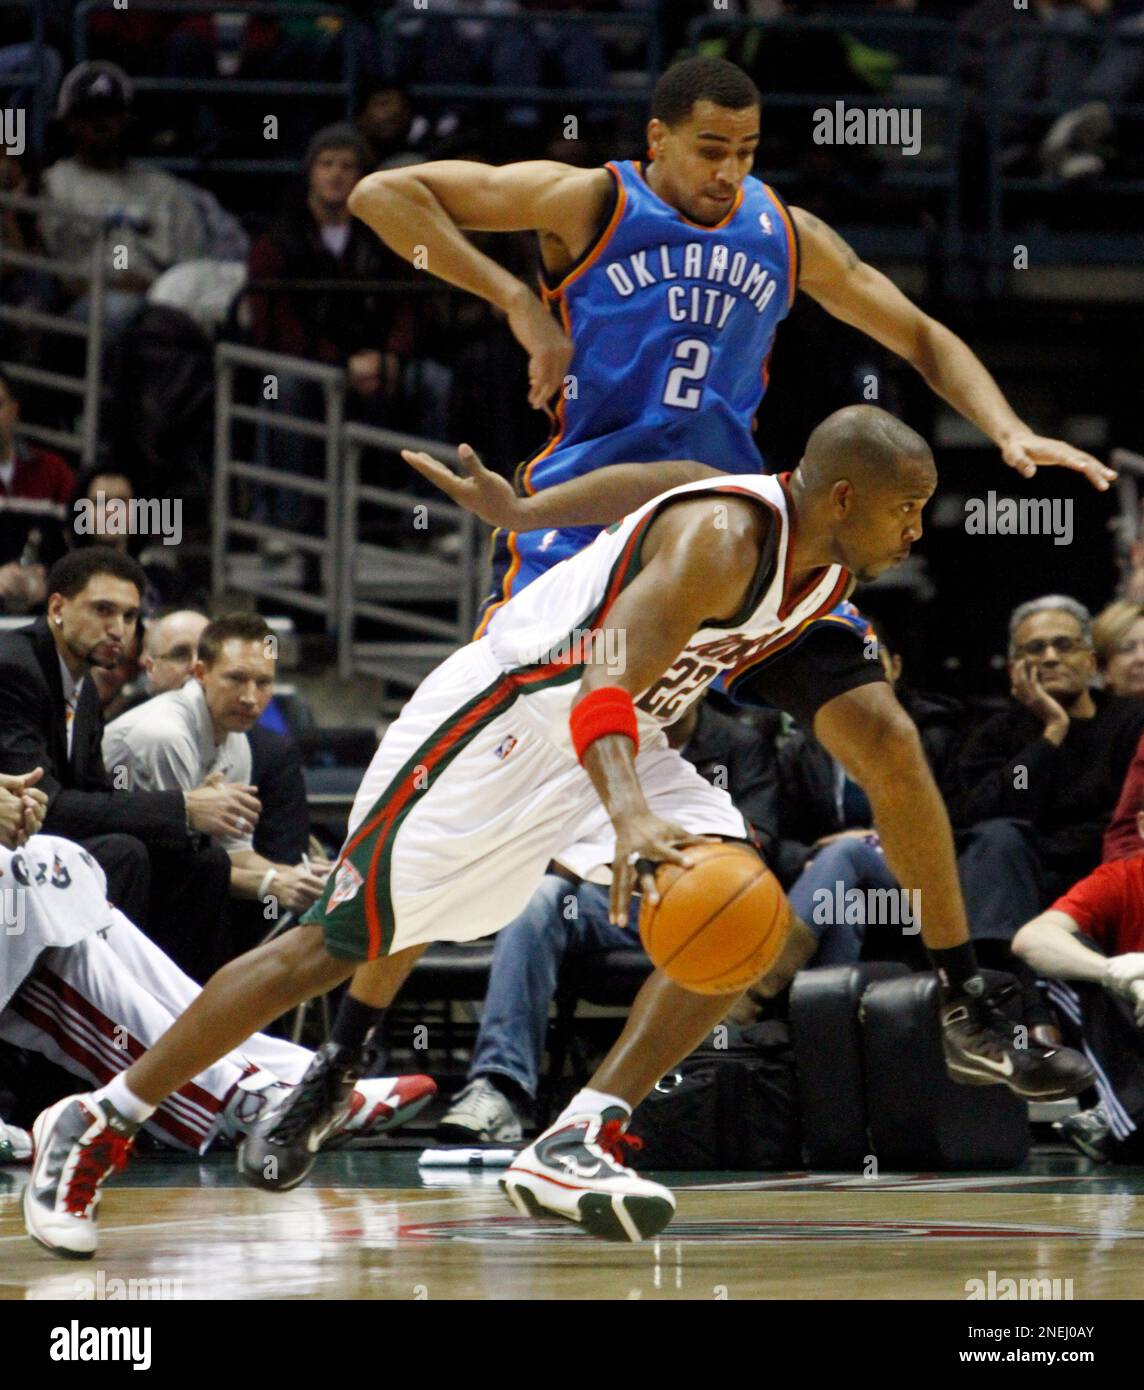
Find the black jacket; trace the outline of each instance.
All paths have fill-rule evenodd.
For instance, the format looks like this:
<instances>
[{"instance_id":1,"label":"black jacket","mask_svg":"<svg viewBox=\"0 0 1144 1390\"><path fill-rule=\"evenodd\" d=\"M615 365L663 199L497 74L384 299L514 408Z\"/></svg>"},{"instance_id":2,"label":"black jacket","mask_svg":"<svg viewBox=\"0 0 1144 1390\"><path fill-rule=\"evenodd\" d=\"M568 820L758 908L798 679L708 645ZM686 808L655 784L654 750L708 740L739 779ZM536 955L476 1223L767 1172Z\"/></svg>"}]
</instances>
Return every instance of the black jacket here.
<instances>
[{"instance_id":1,"label":"black jacket","mask_svg":"<svg viewBox=\"0 0 1144 1390\"><path fill-rule=\"evenodd\" d=\"M300 862L309 840L309 812L300 751L294 739L256 724L247 735L252 757L251 781L257 788L263 810L253 835L253 846L257 852L273 862L293 865Z\"/></svg>"},{"instance_id":2,"label":"black jacket","mask_svg":"<svg viewBox=\"0 0 1144 1390\"><path fill-rule=\"evenodd\" d=\"M777 776L773 746L751 725L716 710L706 701L700 705L697 723L690 739L680 750L682 756L693 765L706 780L726 790L737 808L748 820L757 833L769 864L777 816Z\"/></svg>"},{"instance_id":3,"label":"black jacket","mask_svg":"<svg viewBox=\"0 0 1144 1390\"><path fill-rule=\"evenodd\" d=\"M1121 698L1094 691L1096 713L1092 719L1073 720L1059 748L1042 736L1042 723L1017 703L988 719L968 736L958 756L950 787L950 812L954 827L967 828L990 818L1009 818L1030 822L1047 865L1068 876L1083 876L1100 863L1102 834L1115 806L1144 727L1144 700Z\"/></svg>"},{"instance_id":4,"label":"black jacket","mask_svg":"<svg viewBox=\"0 0 1144 1390\"><path fill-rule=\"evenodd\" d=\"M45 774L39 785L50 801L43 831L79 841L105 833L131 833L146 843L180 848L191 844L182 791L114 791L100 752L103 720L94 682L85 679L76 710L70 759L67 751L66 708L56 647L45 617L28 626L0 635L0 772L22 774L42 765Z\"/></svg>"}]
</instances>

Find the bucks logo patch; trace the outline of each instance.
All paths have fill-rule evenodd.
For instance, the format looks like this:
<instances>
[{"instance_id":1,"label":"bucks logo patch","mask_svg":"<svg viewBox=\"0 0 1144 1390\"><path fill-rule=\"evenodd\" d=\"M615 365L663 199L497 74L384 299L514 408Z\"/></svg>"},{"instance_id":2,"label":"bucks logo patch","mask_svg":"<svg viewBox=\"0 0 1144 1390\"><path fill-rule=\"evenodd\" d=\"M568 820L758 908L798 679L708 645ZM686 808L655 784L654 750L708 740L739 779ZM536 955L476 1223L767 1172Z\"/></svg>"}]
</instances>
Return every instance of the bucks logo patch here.
<instances>
[{"instance_id":1,"label":"bucks logo patch","mask_svg":"<svg viewBox=\"0 0 1144 1390\"><path fill-rule=\"evenodd\" d=\"M326 916L341 904L352 900L361 888L363 881L362 875L348 858L338 868L335 875L334 886L326 907Z\"/></svg>"}]
</instances>

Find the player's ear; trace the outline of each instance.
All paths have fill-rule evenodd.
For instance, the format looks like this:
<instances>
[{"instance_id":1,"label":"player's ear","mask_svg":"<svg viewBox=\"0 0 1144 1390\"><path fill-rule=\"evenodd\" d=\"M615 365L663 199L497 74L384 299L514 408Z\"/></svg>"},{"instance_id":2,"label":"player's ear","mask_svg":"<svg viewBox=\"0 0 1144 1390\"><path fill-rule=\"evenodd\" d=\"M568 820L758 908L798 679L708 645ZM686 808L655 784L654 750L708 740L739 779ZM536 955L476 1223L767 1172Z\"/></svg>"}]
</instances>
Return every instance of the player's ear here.
<instances>
[{"instance_id":1,"label":"player's ear","mask_svg":"<svg viewBox=\"0 0 1144 1390\"><path fill-rule=\"evenodd\" d=\"M659 118L654 117L649 120L647 127L648 159L654 159L658 153L658 148L662 143L669 131L669 127Z\"/></svg>"}]
</instances>

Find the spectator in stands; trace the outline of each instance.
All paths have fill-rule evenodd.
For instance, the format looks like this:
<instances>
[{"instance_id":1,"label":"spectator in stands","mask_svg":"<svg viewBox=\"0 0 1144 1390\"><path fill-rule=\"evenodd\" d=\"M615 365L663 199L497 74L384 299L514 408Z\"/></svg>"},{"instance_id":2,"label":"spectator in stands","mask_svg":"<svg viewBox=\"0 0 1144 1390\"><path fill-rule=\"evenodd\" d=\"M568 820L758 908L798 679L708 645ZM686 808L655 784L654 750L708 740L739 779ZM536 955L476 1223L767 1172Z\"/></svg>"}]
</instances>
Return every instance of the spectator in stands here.
<instances>
[{"instance_id":1,"label":"spectator in stands","mask_svg":"<svg viewBox=\"0 0 1144 1390\"><path fill-rule=\"evenodd\" d=\"M323 128L312 138L306 157L306 195L250 250L250 278L256 284L250 295L254 342L268 350L346 367L351 396L350 410L360 418L392 427L406 425L433 437L446 438L450 371L434 362L416 359L427 313L406 298L355 287L355 282L410 280L409 266L348 212L349 193L370 165L368 152L353 125L341 124ZM297 434L267 429L264 448L271 467L290 473L318 473L321 448ZM321 412L322 390L306 380L284 373L278 375L276 408L284 414L317 417ZM260 517L296 528L309 524L313 509L299 493L276 490L261 494ZM266 281L342 281L344 291L300 289L288 283L276 292ZM411 409L402 410L402 398L413 398Z\"/></svg>"},{"instance_id":2,"label":"spectator in stands","mask_svg":"<svg viewBox=\"0 0 1144 1390\"><path fill-rule=\"evenodd\" d=\"M1099 175L1105 167L1113 125L1109 104L1129 100L1144 80L1144 46L1122 39L1144 32L1144 19L1136 14L1113 21L1113 0L1036 0L1025 15L1015 14L1011 0L981 0L961 18L962 34L977 39L997 35L997 53L1007 101L1019 103L1042 102L1065 110L1046 127L1046 116L1026 111L1009 111L1003 118L1000 134L1002 166L1011 170L1039 163L1044 172L1065 179Z\"/></svg>"},{"instance_id":3,"label":"spectator in stands","mask_svg":"<svg viewBox=\"0 0 1144 1390\"><path fill-rule=\"evenodd\" d=\"M76 478L72 500L73 526L72 544L78 548L96 545L114 549L139 561L147 580L142 601L142 612L147 616L176 604L200 601L192 577L185 564L180 564L178 548L182 538L182 500L178 498L138 498L131 477L110 464L94 464ZM145 500L146 506L133 511L133 504Z\"/></svg>"},{"instance_id":4,"label":"spectator in stands","mask_svg":"<svg viewBox=\"0 0 1144 1390\"><path fill-rule=\"evenodd\" d=\"M203 254L205 239L195 201L183 185L166 173L126 158L126 137L133 91L125 73L113 63L91 62L78 64L65 78L60 90L58 111L75 151L73 157L59 160L44 175L44 193L60 210L61 215L45 214L43 236L52 255L76 265L77 277L67 289L70 317L85 320L90 312L87 271L97 234L96 225L69 217L68 213L95 213L114 220L114 233L109 239L104 318L107 341L114 341L141 307L148 287L167 267Z\"/></svg>"},{"instance_id":5,"label":"spectator in stands","mask_svg":"<svg viewBox=\"0 0 1144 1390\"><path fill-rule=\"evenodd\" d=\"M252 753L248 736L271 701L276 667L275 639L265 621L255 614L233 613L212 621L201 633L191 679L177 689L157 696L110 723L103 735L103 756L108 766L123 769L128 785L149 791L188 790L210 780L237 784L251 790ZM303 853L296 864L268 860L253 848L254 819L218 838L230 861L230 892L235 898L266 903L273 897L279 911L302 912L316 899L324 887L325 862L311 866Z\"/></svg>"},{"instance_id":6,"label":"spectator in stands","mask_svg":"<svg viewBox=\"0 0 1144 1390\"><path fill-rule=\"evenodd\" d=\"M1104 678L1106 687L1113 695L1138 698L1144 696L1144 603L1119 599L1110 604L1093 620L1093 644L1100 672Z\"/></svg>"},{"instance_id":7,"label":"spectator in stands","mask_svg":"<svg viewBox=\"0 0 1144 1390\"><path fill-rule=\"evenodd\" d=\"M0 772L20 775L40 766L45 770L41 785L50 802L44 830L82 843L102 865L108 879L108 896L190 973L203 980L225 959L224 909L231 870L226 854L214 847L199 849L198 835L235 835L258 819L258 802L249 788L200 785L185 791L133 791L114 788L101 756L102 719L91 670L116 665L136 623L144 577L133 560L103 546L66 554L49 572L47 616L29 626L0 636Z\"/></svg>"},{"instance_id":8,"label":"spectator in stands","mask_svg":"<svg viewBox=\"0 0 1144 1390\"><path fill-rule=\"evenodd\" d=\"M74 485L74 473L60 455L17 440L16 430L20 414L19 396L11 379L0 369L0 612L25 613L38 609L45 599L47 568L63 553L69 516L68 507Z\"/></svg>"},{"instance_id":9,"label":"spectator in stands","mask_svg":"<svg viewBox=\"0 0 1144 1390\"><path fill-rule=\"evenodd\" d=\"M191 674L196 658L199 639L211 620L204 614L195 610L175 610L153 619L147 626L140 665L144 675L144 693L146 698L181 688Z\"/></svg>"},{"instance_id":10,"label":"spectator in stands","mask_svg":"<svg viewBox=\"0 0 1144 1390\"><path fill-rule=\"evenodd\" d=\"M356 129L368 152L367 166L370 172L419 162L429 156L426 147L431 128L425 116L415 115L410 97L405 89L381 83L366 91L356 117Z\"/></svg>"},{"instance_id":11,"label":"spectator in stands","mask_svg":"<svg viewBox=\"0 0 1144 1390\"><path fill-rule=\"evenodd\" d=\"M482 1021L465 1086L441 1121L440 1138L474 1142L516 1142L522 1136L522 1116L536 1095L549 1009L562 959L569 955L640 947L636 932L609 923L608 888L581 880L567 869L552 866L523 912L497 935ZM774 820L774 764L751 727L698 702L667 733L668 740L707 779L726 788L751 825L759 830Z\"/></svg>"},{"instance_id":12,"label":"spectator in stands","mask_svg":"<svg viewBox=\"0 0 1144 1390\"><path fill-rule=\"evenodd\" d=\"M1144 812L1136 802L1136 854L1119 862L1105 864L1077 883L1018 931L1012 951L1040 976L1051 981L1046 992L1057 1007L1067 1041L1083 1049L1097 1069L1098 1104L1058 1122L1055 1127L1083 1153L1096 1161L1141 1161L1141 1130L1144 1125L1144 844Z\"/></svg>"},{"instance_id":13,"label":"spectator in stands","mask_svg":"<svg viewBox=\"0 0 1144 1390\"><path fill-rule=\"evenodd\" d=\"M983 962L1007 968L1007 948L1017 930L1100 863L1102 836L1144 729L1144 701L1117 697L1092 688L1096 670L1089 611L1069 596L1049 595L1020 605L1011 616L1009 627L1009 673L1013 705L971 731L960 751L950 782L950 819L958 829L959 864L970 928ZM982 950L990 942L1000 942L999 955L987 962ZM1026 992L1027 1010L1033 1007L1033 996Z\"/></svg>"}]
</instances>

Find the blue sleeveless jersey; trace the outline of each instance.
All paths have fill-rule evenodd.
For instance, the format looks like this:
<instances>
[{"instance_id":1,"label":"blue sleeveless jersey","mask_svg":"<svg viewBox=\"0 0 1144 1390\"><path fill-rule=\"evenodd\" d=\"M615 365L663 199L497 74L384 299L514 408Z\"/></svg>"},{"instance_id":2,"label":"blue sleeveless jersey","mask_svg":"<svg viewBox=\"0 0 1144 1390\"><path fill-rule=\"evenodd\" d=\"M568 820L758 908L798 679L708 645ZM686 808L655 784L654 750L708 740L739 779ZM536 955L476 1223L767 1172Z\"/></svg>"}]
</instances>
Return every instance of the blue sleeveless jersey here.
<instances>
[{"instance_id":1,"label":"blue sleeveless jersey","mask_svg":"<svg viewBox=\"0 0 1144 1390\"><path fill-rule=\"evenodd\" d=\"M767 364L777 328L790 309L797 283L797 243L793 225L781 199L763 182L748 176L723 221L711 227L693 223L657 196L646 183L641 164L627 161L607 164L617 184L613 214L594 245L557 285L543 289L546 300L557 307L574 346L568 384L557 410L557 428L545 447L518 469L517 490L532 493L613 463L691 459L731 473L758 473L763 465L751 437L754 417L767 385ZM499 604L554 564L583 548L601 528L580 527L518 534L495 533L494 596Z\"/></svg>"}]
</instances>

